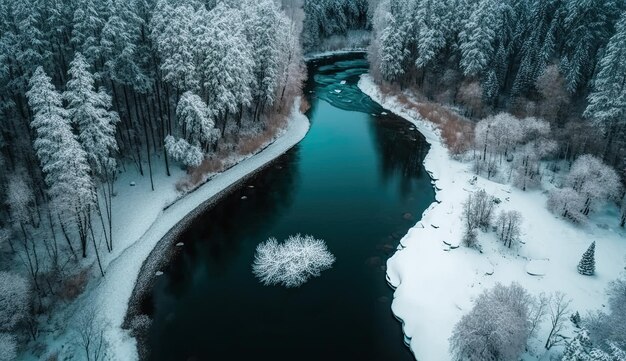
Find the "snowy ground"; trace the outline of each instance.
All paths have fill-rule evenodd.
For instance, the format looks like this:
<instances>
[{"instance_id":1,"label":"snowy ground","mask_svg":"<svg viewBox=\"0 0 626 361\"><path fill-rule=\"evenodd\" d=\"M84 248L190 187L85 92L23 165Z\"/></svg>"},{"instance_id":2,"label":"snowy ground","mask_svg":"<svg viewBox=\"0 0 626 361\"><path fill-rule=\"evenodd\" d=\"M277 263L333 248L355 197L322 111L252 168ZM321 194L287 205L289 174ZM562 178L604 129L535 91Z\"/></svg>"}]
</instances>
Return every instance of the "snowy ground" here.
<instances>
[{"instance_id":1,"label":"snowy ground","mask_svg":"<svg viewBox=\"0 0 626 361\"><path fill-rule=\"evenodd\" d=\"M418 360L446 360L452 358L448 352L448 340L454 326L472 307L472 300L485 289L499 282L507 285L514 281L519 283L533 294L561 291L572 299L571 312L578 311L584 316L589 311L602 308L606 298L605 290L609 281L618 277L626 264L626 232L618 227L617 209L607 206L604 213L595 215L586 226L576 226L550 213L546 207L547 195L541 190L524 192L511 186L493 182L480 177L473 186L468 182L474 175L468 164L451 159L433 124L422 119L417 112L407 109L393 97L384 97L371 78L365 74L358 83L361 90L385 107L413 123L431 145L430 151L425 160L425 166L435 181L437 203L433 203L424 213L421 219L401 241L399 249L387 263L387 279L395 289L392 311L403 323L405 340ZM511 251L500 244L493 233L479 235L484 254L458 245L462 235L461 206L470 192L481 188L502 200L498 210L518 210L523 216L522 233L523 245ZM596 276L589 277L578 275L576 268L581 256L592 241L596 241ZM523 358L549 360L551 355L541 349L547 334L545 321L535 340L531 340L531 350Z\"/></svg>"},{"instance_id":2,"label":"snowy ground","mask_svg":"<svg viewBox=\"0 0 626 361\"><path fill-rule=\"evenodd\" d=\"M365 48L354 48L352 49L346 49L317 52L309 53L305 55L304 60L307 61L323 58L341 55L353 54L366 53L367 49Z\"/></svg>"},{"instance_id":3,"label":"snowy ground","mask_svg":"<svg viewBox=\"0 0 626 361\"><path fill-rule=\"evenodd\" d=\"M137 354L135 340L131 337L121 327L136 280L143 262L161 238L183 218L201 204L227 188L249 173L253 172L282 154L302 140L309 129L309 122L306 116L299 112L300 104L298 99L294 105L287 129L272 143L260 152L240 162L212 179L194 191L181 198L174 185L185 173L175 165L171 166L172 176L167 178L161 161L154 165L155 183L155 191L151 191L149 176L141 177L136 170L130 169L122 173L116 185L117 194L113 202L114 253L104 254L103 264L105 271L105 277L91 282L86 292L63 313L70 315L79 315L83 312L95 312L107 325L105 336L111 345L112 359L127 361L137 359ZM57 345L57 351L66 345L70 336L67 332L59 336L51 335L49 345ZM70 324L63 327L66 331L72 331L71 323L76 321L76 317L69 319ZM135 186L130 186L131 182L135 182Z\"/></svg>"}]
</instances>

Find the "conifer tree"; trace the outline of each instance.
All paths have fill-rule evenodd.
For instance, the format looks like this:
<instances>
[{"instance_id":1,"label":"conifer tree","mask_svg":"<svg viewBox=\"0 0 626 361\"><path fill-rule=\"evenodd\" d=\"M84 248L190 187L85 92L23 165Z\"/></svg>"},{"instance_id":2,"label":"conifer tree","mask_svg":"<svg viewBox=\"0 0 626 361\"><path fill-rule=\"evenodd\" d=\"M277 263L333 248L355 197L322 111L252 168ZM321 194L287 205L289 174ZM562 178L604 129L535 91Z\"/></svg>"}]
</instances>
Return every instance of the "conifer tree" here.
<instances>
[{"instance_id":1,"label":"conifer tree","mask_svg":"<svg viewBox=\"0 0 626 361\"><path fill-rule=\"evenodd\" d=\"M90 226L90 211L94 203L94 186L89 173L89 167L86 154L73 133L68 119L67 112L62 106L62 96L55 89L42 67L38 67L29 83L30 89L27 93L29 104L34 114L31 126L37 131L34 146L42 167L55 210L61 215L72 218L75 222L78 230L81 243L83 258L87 254L86 249Z\"/></svg>"},{"instance_id":2,"label":"conifer tree","mask_svg":"<svg viewBox=\"0 0 626 361\"><path fill-rule=\"evenodd\" d=\"M583 255L581 260L578 266L578 272L582 275L592 276L595 272L595 240Z\"/></svg>"}]
</instances>

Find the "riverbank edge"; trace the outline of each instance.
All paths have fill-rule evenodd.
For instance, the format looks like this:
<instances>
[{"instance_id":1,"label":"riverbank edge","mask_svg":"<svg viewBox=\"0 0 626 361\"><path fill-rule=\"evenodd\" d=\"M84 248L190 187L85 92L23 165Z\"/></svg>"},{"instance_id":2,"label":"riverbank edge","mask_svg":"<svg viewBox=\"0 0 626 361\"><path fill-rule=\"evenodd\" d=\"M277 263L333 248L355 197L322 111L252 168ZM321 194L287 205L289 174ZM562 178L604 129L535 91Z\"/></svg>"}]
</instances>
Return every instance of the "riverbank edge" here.
<instances>
[{"instance_id":1,"label":"riverbank edge","mask_svg":"<svg viewBox=\"0 0 626 361\"><path fill-rule=\"evenodd\" d=\"M440 161L445 159L450 160L449 152L440 135L440 131L435 124L425 119L416 111L407 109L392 95L385 95L369 74L363 74L358 83L359 89L373 100L385 108L414 125L418 131L422 134L429 145L429 150L423 162L426 171L429 175L435 192L435 201L423 212L419 221L409 229L406 235L400 239L396 252L387 262L386 279L390 287L395 290L401 285L402 275L393 268L392 259L407 246L402 242L410 237L411 233L425 227L422 223L435 208L441 204L440 192L442 188L440 182L442 171L446 166ZM400 314L395 310L393 304L397 301L395 292L391 310L394 316L402 325L405 345L409 348L416 358L418 358L411 346L411 337L405 333L405 322ZM463 200L458 200L459 208ZM434 162L439 159L439 163Z\"/></svg>"},{"instance_id":2,"label":"riverbank edge","mask_svg":"<svg viewBox=\"0 0 626 361\"><path fill-rule=\"evenodd\" d=\"M309 119L300 110L301 99L297 98L293 105L287 128L284 133L261 151L214 177L206 183L162 211L143 235L114 260L110 264L107 270L107 275L86 301L99 305L94 308L102 312L101 316L110 326L107 337L112 344L110 350L116 359L132 360L138 358L137 340L126 330L134 316L138 314L137 306L145 292L149 291L156 277L156 273L177 248L171 242L196 216L212 206L226 195L235 190L260 171L271 165L275 160L299 143L306 135L310 127ZM114 282L124 278L133 280L131 289L127 288L128 282Z\"/></svg>"}]
</instances>

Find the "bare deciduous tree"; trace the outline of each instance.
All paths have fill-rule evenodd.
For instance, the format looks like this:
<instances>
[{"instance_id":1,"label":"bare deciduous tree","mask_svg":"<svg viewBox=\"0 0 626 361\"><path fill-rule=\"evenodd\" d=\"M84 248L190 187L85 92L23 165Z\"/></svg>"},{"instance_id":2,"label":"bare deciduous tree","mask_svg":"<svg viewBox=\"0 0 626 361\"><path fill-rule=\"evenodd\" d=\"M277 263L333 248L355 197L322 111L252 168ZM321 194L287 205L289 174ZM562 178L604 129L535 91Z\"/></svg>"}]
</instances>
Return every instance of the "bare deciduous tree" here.
<instances>
[{"instance_id":1,"label":"bare deciduous tree","mask_svg":"<svg viewBox=\"0 0 626 361\"><path fill-rule=\"evenodd\" d=\"M108 351L109 345L104 335L104 331L107 327L98 316L94 309L84 311L78 318L76 326L76 341L77 345L82 351L87 361L103 361L108 360Z\"/></svg>"},{"instance_id":2,"label":"bare deciduous tree","mask_svg":"<svg viewBox=\"0 0 626 361\"><path fill-rule=\"evenodd\" d=\"M567 319L567 315L569 312L569 306L572 300L567 300L565 294L560 292L556 292L550 296L549 304L548 308L550 319L551 328L545 344L545 348L548 349L556 345L561 345L565 338L560 334L563 329L564 323Z\"/></svg>"},{"instance_id":3,"label":"bare deciduous tree","mask_svg":"<svg viewBox=\"0 0 626 361\"><path fill-rule=\"evenodd\" d=\"M498 217L496 224L498 237L503 242L505 246L511 248L513 243L518 241L520 237L520 226L522 219L522 217L520 213L516 211L502 211Z\"/></svg>"}]
</instances>

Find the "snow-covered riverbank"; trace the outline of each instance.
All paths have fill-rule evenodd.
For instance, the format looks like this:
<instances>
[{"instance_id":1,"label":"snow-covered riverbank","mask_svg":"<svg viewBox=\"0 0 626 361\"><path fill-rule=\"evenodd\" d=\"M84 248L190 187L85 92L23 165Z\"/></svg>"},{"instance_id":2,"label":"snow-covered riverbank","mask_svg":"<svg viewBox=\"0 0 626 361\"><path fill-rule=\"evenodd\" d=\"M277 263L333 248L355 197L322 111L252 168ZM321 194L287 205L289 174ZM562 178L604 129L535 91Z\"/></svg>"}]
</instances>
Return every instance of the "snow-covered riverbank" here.
<instances>
[{"instance_id":1,"label":"snow-covered riverbank","mask_svg":"<svg viewBox=\"0 0 626 361\"><path fill-rule=\"evenodd\" d=\"M86 292L73 304L69 306L65 313L78 316L85 312L95 312L105 325L105 338L110 344L109 351L114 360L132 360L137 358L136 342L126 331L121 328L136 281L143 263L162 237L166 234L191 212L198 207L238 182L242 178L256 171L284 153L303 139L309 128L309 119L299 111L301 101L297 100L294 105L288 126L278 138L260 152L240 162L227 170L213 177L210 181L173 203L180 196L175 187L175 182L185 174L181 170L175 170L171 177L155 175L156 191L150 191L150 181L148 177L140 177L131 170L122 174L117 184L118 192L113 205L115 209L114 232L115 251L104 258L105 277L91 282ZM52 335L49 344L65 348L71 336L72 327L65 327L66 332L56 337ZM78 317L72 317L69 322L76 322Z\"/></svg>"},{"instance_id":2,"label":"snow-covered riverbank","mask_svg":"<svg viewBox=\"0 0 626 361\"><path fill-rule=\"evenodd\" d=\"M588 311L602 308L606 300L605 289L624 270L626 251L626 232L618 227L617 210L609 207L602 213L594 216L586 226L576 226L550 213L546 207L547 196L540 190L524 192L511 186L493 182L480 177L474 182L469 182L474 176L470 165L452 159L433 124L421 118L416 111L408 109L395 98L383 95L370 76L364 75L358 84L361 90L383 106L413 123L432 146L424 162L434 181L437 203L433 203L424 213L421 219L400 242L399 250L387 261L387 280L395 289L392 311L402 322L405 340L418 360L447 360L451 357L448 351L448 341L454 326L472 307L472 300L485 289L499 282L507 285L516 281L535 295L559 291L572 299L571 312L579 311L583 316ZM484 253L461 246L457 249L463 229L461 218L463 204L469 192L482 189L502 200L499 210L518 210L522 215L522 246L515 250L505 249L492 234L479 234ZM592 241L596 241L596 275L592 277L580 276L576 270L577 262ZM544 322L524 359L549 359L541 346L547 337ZM543 275L533 277L530 273Z\"/></svg>"}]
</instances>

